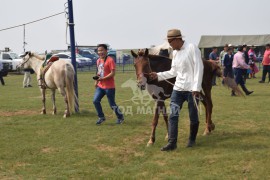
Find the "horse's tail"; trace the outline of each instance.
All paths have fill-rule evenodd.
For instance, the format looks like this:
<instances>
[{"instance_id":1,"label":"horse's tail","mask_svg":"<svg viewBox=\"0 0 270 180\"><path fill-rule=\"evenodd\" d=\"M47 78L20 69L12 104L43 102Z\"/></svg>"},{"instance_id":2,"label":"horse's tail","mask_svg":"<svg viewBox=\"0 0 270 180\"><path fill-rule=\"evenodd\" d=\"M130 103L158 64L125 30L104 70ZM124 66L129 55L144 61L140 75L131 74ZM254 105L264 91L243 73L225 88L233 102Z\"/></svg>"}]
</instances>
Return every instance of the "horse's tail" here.
<instances>
[{"instance_id":1,"label":"horse's tail","mask_svg":"<svg viewBox=\"0 0 270 180\"><path fill-rule=\"evenodd\" d=\"M240 96L244 96L243 92L240 90L234 79L229 77L224 77L226 78L223 78L224 86L226 86L234 91L236 95ZM219 64L218 64L214 61L209 60L207 61L206 61L204 65L206 65L206 63L210 62L211 64L212 71L216 76L220 78L224 76L223 75L222 70Z\"/></svg>"},{"instance_id":2,"label":"horse's tail","mask_svg":"<svg viewBox=\"0 0 270 180\"><path fill-rule=\"evenodd\" d=\"M76 100L77 102L77 97L75 93L74 86L74 76L75 72L73 66L69 64L66 64L65 77L66 93L69 107L68 107L70 111L70 112L74 112L74 108L77 109L77 105L75 101Z\"/></svg>"},{"instance_id":3,"label":"horse's tail","mask_svg":"<svg viewBox=\"0 0 270 180\"><path fill-rule=\"evenodd\" d=\"M223 80L224 84L224 86L228 86L227 87L232 89L235 93L235 94L239 96L243 96L243 97L245 96L236 83L234 79L229 77L225 77Z\"/></svg>"}]
</instances>

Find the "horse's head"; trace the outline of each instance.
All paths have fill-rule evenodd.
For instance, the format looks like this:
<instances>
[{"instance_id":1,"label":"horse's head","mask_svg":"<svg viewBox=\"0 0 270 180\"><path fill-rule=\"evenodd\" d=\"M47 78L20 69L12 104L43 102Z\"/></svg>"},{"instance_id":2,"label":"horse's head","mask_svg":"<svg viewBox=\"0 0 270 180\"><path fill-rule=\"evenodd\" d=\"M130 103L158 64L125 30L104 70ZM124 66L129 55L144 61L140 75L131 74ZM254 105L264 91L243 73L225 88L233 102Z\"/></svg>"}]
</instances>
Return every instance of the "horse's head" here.
<instances>
[{"instance_id":1,"label":"horse's head","mask_svg":"<svg viewBox=\"0 0 270 180\"><path fill-rule=\"evenodd\" d=\"M222 77L222 71L221 67L217 62L212 60L208 60L209 63L210 61L211 65L212 72L215 72L216 76L221 77Z\"/></svg>"},{"instance_id":2,"label":"horse's head","mask_svg":"<svg viewBox=\"0 0 270 180\"><path fill-rule=\"evenodd\" d=\"M31 62L35 59L40 60L38 61L42 61L46 58L45 57L38 55L35 53L33 53L29 51L28 51L22 56L23 58L23 60L21 64L17 66L24 68L31 68L32 63L34 62Z\"/></svg>"},{"instance_id":3,"label":"horse's head","mask_svg":"<svg viewBox=\"0 0 270 180\"><path fill-rule=\"evenodd\" d=\"M134 62L134 66L136 71L137 79L137 86L142 90L144 90L146 86L146 82L147 83L151 80L149 76L149 74L151 71L150 61L148 55L148 49L144 49L146 50L139 50L137 54L133 51L131 49L131 53L134 58L135 58Z\"/></svg>"},{"instance_id":4,"label":"horse's head","mask_svg":"<svg viewBox=\"0 0 270 180\"><path fill-rule=\"evenodd\" d=\"M25 53L22 57L23 57L23 60L21 64L17 66L24 68L30 68L30 61L29 61L33 55L34 54L29 51L28 51L26 52Z\"/></svg>"}]
</instances>

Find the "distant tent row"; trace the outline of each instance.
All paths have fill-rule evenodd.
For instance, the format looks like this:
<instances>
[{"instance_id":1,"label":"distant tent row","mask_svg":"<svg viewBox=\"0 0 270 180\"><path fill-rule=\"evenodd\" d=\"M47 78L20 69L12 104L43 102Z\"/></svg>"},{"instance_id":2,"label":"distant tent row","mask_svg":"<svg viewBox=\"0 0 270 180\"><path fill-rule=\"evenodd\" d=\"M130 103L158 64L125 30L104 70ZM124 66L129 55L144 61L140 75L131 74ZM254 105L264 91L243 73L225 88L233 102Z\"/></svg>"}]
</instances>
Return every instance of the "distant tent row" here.
<instances>
[{"instance_id":1,"label":"distant tent row","mask_svg":"<svg viewBox=\"0 0 270 180\"><path fill-rule=\"evenodd\" d=\"M207 58L207 57L210 51L211 53L211 48L214 47L214 46L219 48L219 50L222 50L225 44L231 44L235 46L246 44L247 45L253 45L257 46L257 51L262 51L267 43L270 43L270 34L266 34L264 35L205 35L201 36L201 38L198 47L201 49L203 57Z\"/></svg>"}]
</instances>

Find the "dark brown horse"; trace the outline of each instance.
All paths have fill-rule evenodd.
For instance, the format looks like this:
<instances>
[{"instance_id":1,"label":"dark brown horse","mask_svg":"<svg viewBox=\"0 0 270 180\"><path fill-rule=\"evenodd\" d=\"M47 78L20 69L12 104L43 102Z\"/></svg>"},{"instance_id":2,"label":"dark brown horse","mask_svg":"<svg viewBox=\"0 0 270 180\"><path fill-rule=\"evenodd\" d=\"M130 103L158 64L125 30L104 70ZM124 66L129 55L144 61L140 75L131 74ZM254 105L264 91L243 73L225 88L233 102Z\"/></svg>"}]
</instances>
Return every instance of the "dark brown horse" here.
<instances>
[{"instance_id":1,"label":"dark brown horse","mask_svg":"<svg viewBox=\"0 0 270 180\"><path fill-rule=\"evenodd\" d=\"M150 90L152 89L147 89L148 91L156 102L155 113L152 122L152 131L150 139L147 145L152 145L155 141L155 131L158 123L159 115L161 112L165 121L168 133L168 117L164 101L169 98L172 92L174 83L175 83L175 78L170 79L163 81L151 80L149 76L149 72L161 72L170 70L171 66L171 62L172 60L168 58L163 56L153 55L148 54L148 48L144 51L139 50L138 54L131 50L132 55L135 59L134 64L136 70L137 80L138 87L143 91L147 86L152 84L157 86L163 88L164 91L160 92L159 97ZM206 127L204 133L205 136L215 129L215 126L211 119L212 109L213 107L211 95L212 83L212 78L215 73L218 77L222 77L222 72L220 66L213 62L203 60L204 68L204 73L203 77L202 86L203 91L201 92L202 102L205 107L206 115ZM237 85L235 85L234 80L230 80L226 79L224 82L226 83L229 82L228 86L229 86L239 95L243 93L238 89Z\"/></svg>"}]
</instances>

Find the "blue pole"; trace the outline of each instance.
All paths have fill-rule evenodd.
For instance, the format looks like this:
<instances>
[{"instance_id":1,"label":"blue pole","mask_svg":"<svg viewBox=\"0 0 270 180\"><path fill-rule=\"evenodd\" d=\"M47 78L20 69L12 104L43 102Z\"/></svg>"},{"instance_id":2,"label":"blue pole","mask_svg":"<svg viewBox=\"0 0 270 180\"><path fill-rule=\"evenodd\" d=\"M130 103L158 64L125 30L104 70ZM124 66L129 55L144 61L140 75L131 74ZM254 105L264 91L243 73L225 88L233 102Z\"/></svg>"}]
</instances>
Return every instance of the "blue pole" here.
<instances>
[{"instance_id":1,"label":"blue pole","mask_svg":"<svg viewBox=\"0 0 270 180\"><path fill-rule=\"evenodd\" d=\"M72 0L68 0L68 10L69 20L70 38L70 43L71 57L71 61L73 66L75 70L74 80L74 88L77 98L78 96L78 90L77 73L76 59L75 48L75 41L74 26L73 11L73 7ZM78 100L76 97L75 108L75 112L79 112L79 107Z\"/></svg>"}]
</instances>

